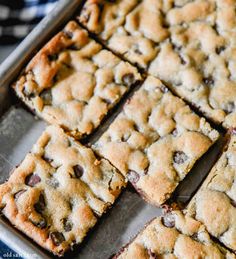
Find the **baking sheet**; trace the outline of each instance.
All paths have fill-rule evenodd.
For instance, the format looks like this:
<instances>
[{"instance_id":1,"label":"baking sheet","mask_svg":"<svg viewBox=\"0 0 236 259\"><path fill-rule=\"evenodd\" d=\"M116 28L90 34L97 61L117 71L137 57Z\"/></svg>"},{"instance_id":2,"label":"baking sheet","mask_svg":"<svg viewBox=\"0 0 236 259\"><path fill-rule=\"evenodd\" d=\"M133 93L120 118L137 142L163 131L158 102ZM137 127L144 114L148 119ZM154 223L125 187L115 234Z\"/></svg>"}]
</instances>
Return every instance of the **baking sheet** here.
<instances>
[{"instance_id":1,"label":"baking sheet","mask_svg":"<svg viewBox=\"0 0 236 259\"><path fill-rule=\"evenodd\" d=\"M81 1L63 0L58 6L51 16L47 17L37 28L4 63L0 68L0 157L0 183L3 183L8 177L10 172L25 156L47 125L21 106L9 91L9 84L21 69L23 64L29 59L34 51L58 28L67 21ZM80 246L76 248L74 252L69 253L64 257L71 258L95 259L108 258L118 251L120 247L129 241L151 219L161 214L161 209L152 206L143 201L130 185L121 195L113 207L99 222ZM176 190L174 194L174 200L186 203L195 191L214 163L222 147L223 139L221 138L198 163ZM11 226L4 217L0 217L0 239L4 242L19 254L26 258L48 258L53 256L39 247L32 241ZM92 143L97 139L108 126L121 109L122 105L112 113L114 115L105 121L103 126L99 128L93 136L83 141L85 144ZM35 46L34 42L40 34L42 36Z\"/></svg>"}]
</instances>

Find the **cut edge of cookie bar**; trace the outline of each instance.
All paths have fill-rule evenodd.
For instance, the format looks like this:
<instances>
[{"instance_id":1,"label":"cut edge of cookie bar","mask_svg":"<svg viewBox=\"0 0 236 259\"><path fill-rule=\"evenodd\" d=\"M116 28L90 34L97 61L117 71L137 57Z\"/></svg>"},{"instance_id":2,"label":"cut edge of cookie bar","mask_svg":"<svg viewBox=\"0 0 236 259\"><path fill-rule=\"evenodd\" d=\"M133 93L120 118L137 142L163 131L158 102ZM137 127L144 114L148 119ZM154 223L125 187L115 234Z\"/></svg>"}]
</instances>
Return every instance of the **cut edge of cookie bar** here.
<instances>
[{"instance_id":1,"label":"cut edge of cookie bar","mask_svg":"<svg viewBox=\"0 0 236 259\"><path fill-rule=\"evenodd\" d=\"M156 258L163 255L169 258L183 258L187 255L192 258L205 256L211 258L236 258L236 256L226 249L213 241L203 224L189 216L182 213L182 211L174 210L164 215L156 218L155 218L146 224L144 227L129 243L122 247L118 253L112 257L113 259L142 258Z\"/></svg>"},{"instance_id":2,"label":"cut edge of cookie bar","mask_svg":"<svg viewBox=\"0 0 236 259\"><path fill-rule=\"evenodd\" d=\"M87 31L82 28L74 21L69 21L65 28L53 37L36 55L30 62L19 78L12 86L18 97L24 101L29 108L41 118L52 124L59 125L77 139L88 136L100 125L105 118L125 95L133 87L141 81L142 77L138 72L137 68L122 60L94 40L90 38Z\"/></svg>"},{"instance_id":3,"label":"cut edge of cookie bar","mask_svg":"<svg viewBox=\"0 0 236 259\"><path fill-rule=\"evenodd\" d=\"M186 104L179 98L173 95L162 83L159 79L149 76L142 85L126 103L121 112L110 125L108 129L97 141L93 146L98 153L107 159L132 183L135 188L145 200L154 205L159 206L169 199L177 186L185 177L193 167L197 160L199 160L215 142L219 137L219 133L211 127L209 123L204 118L200 117ZM180 160L179 165L177 160Z\"/></svg>"},{"instance_id":4,"label":"cut edge of cookie bar","mask_svg":"<svg viewBox=\"0 0 236 259\"><path fill-rule=\"evenodd\" d=\"M231 129L226 137L228 140L221 155L196 193L186 208L186 213L200 221L205 225L209 233L213 236L229 249L236 252L236 232L235 228L236 220L236 193L234 185L235 185L236 169L235 159L236 155L236 133L235 129Z\"/></svg>"},{"instance_id":5,"label":"cut edge of cookie bar","mask_svg":"<svg viewBox=\"0 0 236 259\"><path fill-rule=\"evenodd\" d=\"M10 176L8 181L0 185L0 206L1 212L10 222L13 225L41 246L56 255L61 256L67 251L80 244L89 231L93 228L97 221L115 201L126 184L124 177L106 160L102 158L98 158L91 149L83 146L78 142L64 133L62 129L56 126L49 126L46 129L23 161L13 172Z\"/></svg>"}]
</instances>

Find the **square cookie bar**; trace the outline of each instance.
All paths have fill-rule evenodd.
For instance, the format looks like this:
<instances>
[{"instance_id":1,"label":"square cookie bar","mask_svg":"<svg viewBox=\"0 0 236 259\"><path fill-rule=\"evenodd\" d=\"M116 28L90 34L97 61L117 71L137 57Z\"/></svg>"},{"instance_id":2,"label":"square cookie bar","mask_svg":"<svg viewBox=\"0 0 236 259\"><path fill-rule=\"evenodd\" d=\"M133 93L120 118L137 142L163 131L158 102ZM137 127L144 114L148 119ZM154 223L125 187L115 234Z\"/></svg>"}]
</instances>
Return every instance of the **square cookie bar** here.
<instances>
[{"instance_id":1,"label":"square cookie bar","mask_svg":"<svg viewBox=\"0 0 236 259\"><path fill-rule=\"evenodd\" d=\"M141 87L124 106L123 110L113 122L108 129L94 145L99 154L109 160L134 186L141 195L152 204L159 205L165 202L173 192L180 181L182 181L198 159L205 153L214 142L218 139L219 135L217 131L211 128L210 124L205 119L198 116L180 99L176 97L156 78L149 76Z\"/></svg>"},{"instance_id":2,"label":"square cookie bar","mask_svg":"<svg viewBox=\"0 0 236 259\"><path fill-rule=\"evenodd\" d=\"M122 189L125 185L125 181L123 177L107 160L96 158L92 150L83 146L72 138L67 136L58 126L49 126L44 132L31 151L11 175L8 181L0 186L0 208L3 214L13 225L35 241L44 248L60 256L75 245L81 243L87 233L95 224L100 216L112 205Z\"/></svg>"},{"instance_id":3,"label":"square cookie bar","mask_svg":"<svg viewBox=\"0 0 236 259\"><path fill-rule=\"evenodd\" d=\"M224 128L236 127L236 77L234 72L236 67L236 16L235 1L199 0L189 0L183 1L179 0L169 1L143 0L133 8L126 15L120 14L119 9L113 9L117 2L94 0L88 0L79 18L80 22L104 40L105 44L128 60L146 70L150 74L159 78L175 91L178 95L184 98L195 106L210 119L218 124L223 124ZM105 21L100 17L105 17L114 24L116 20L120 20L120 15L124 16L123 23L119 25L109 38L103 37L107 30L106 26L102 26L103 30L99 31L94 30L91 24L99 24ZM92 5L94 10L98 12L88 12ZM87 16L87 20L83 17Z\"/></svg>"},{"instance_id":4,"label":"square cookie bar","mask_svg":"<svg viewBox=\"0 0 236 259\"><path fill-rule=\"evenodd\" d=\"M130 88L142 78L136 68L121 60L89 37L87 32L79 27L76 22L70 21L64 29L60 32L44 46L28 65L23 73L13 86L18 96L34 111L42 118L50 123L59 125L75 137L78 138L88 135L99 125L104 117Z\"/></svg>"},{"instance_id":5,"label":"square cookie bar","mask_svg":"<svg viewBox=\"0 0 236 259\"><path fill-rule=\"evenodd\" d=\"M218 239L228 247L235 251L236 251L236 135L233 133L227 148L211 171L200 189L189 204L188 209L188 213L193 216L198 220L204 223L209 233Z\"/></svg>"},{"instance_id":6,"label":"square cookie bar","mask_svg":"<svg viewBox=\"0 0 236 259\"><path fill-rule=\"evenodd\" d=\"M183 259L198 258L224 258L231 259L236 258L236 256L213 241L210 237L203 224L186 215L179 211L173 211L167 214L163 217L159 217L154 219L136 236L134 240L121 249L119 253L112 258L115 259L136 259L165 258L172 259L179 258Z\"/></svg>"}]
</instances>

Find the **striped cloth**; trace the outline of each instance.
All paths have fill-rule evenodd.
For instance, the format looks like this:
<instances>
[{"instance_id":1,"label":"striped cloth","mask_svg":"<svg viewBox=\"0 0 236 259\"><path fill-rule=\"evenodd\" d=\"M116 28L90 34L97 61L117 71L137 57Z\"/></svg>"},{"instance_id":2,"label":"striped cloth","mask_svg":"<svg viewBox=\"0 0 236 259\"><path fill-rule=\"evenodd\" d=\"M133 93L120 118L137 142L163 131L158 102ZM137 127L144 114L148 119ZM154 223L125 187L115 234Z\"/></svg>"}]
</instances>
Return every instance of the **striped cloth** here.
<instances>
[{"instance_id":1,"label":"striped cloth","mask_svg":"<svg viewBox=\"0 0 236 259\"><path fill-rule=\"evenodd\" d=\"M0 45L10 44L17 42L25 37L32 29L45 15L49 13L56 4L57 0L0 0Z\"/></svg>"}]
</instances>

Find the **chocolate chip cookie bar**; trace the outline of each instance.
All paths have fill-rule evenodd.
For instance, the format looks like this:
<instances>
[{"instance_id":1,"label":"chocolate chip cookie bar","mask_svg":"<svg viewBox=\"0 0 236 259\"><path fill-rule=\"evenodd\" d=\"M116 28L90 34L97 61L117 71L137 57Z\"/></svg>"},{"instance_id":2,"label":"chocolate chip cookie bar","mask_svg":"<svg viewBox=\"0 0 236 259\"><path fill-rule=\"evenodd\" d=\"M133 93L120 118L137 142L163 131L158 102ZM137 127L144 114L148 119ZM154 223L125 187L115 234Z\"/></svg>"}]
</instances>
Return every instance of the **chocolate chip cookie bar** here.
<instances>
[{"instance_id":1,"label":"chocolate chip cookie bar","mask_svg":"<svg viewBox=\"0 0 236 259\"><path fill-rule=\"evenodd\" d=\"M235 1L197 0L189 0L183 1L179 0L169 1L143 0L126 14L121 23L109 38L105 37L107 29L104 25L104 16L114 24L116 20L121 20L119 10L114 11L113 6L117 5L117 1L88 0L79 18L80 22L99 36L107 46L131 62L140 66L150 74L158 77L180 96L184 98L195 106L210 119L218 124L222 124L225 128L236 127L236 78L234 73L236 66L236 30L236 16ZM102 31L93 29L101 23ZM93 12L88 12L90 6L93 6Z\"/></svg>"},{"instance_id":2,"label":"chocolate chip cookie bar","mask_svg":"<svg viewBox=\"0 0 236 259\"><path fill-rule=\"evenodd\" d=\"M89 37L87 32L79 27L76 22L71 21L67 25L64 30L60 32L44 47L39 52L28 65L22 75L13 86L18 96L34 111L42 118L50 123L59 125L72 134L75 138L80 138L90 134L101 122L104 117L130 88L142 78L136 68L121 60Z\"/></svg>"},{"instance_id":3,"label":"chocolate chip cookie bar","mask_svg":"<svg viewBox=\"0 0 236 259\"><path fill-rule=\"evenodd\" d=\"M202 156L217 139L219 135L217 131L211 128L210 124L204 119L195 114L182 100L175 96L156 78L149 76L141 87L128 101L125 105L122 111L112 123L108 129L94 145L94 149L102 156L109 160L134 186L137 190L146 200L155 205L159 205L165 202L173 192L180 181L182 181L198 159Z\"/></svg>"},{"instance_id":4,"label":"chocolate chip cookie bar","mask_svg":"<svg viewBox=\"0 0 236 259\"><path fill-rule=\"evenodd\" d=\"M162 217L156 218L149 223L135 238L132 242L124 247L118 254L113 257L113 259L138 259L163 258L186 258L184 259L191 258L224 258L231 259L236 258L236 256L214 242L210 237L203 224L186 215L179 211L173 211Z\"/></svg>"},{"instance_id":5,"label":"chocolate chip cookie bar","mask_svg":"<svg viewBox=\"0 0 236 259\"><path fill-rule=\"evenodd\" d=\"M193 216L198 220L204 223L209 233L218 239L228 247L235 251L236 251L236 135L233 133L227 148L211 171L207 178L200 189L190 203L188 209L188 213Z\"/></svg>"},{"instance_id":6,"label":"chocolate chip cookie bar","mask_svg":"<svg viewBox=\"0 0 236 259\"><path fill-rule=\"evenodd\" d=\"M83 146L66 135L61 128L54 126L49 126L42 135L24 160L14 171L11 175L8 181L0 186L0 209L5 217L15 226L43 247L60 256L74 245L81 243L89 230L94 226L98 219L115 201L125 183L123 176L106 160L97 158L91 149Z\"/></svg>"}]
</instances>

